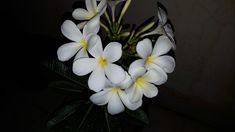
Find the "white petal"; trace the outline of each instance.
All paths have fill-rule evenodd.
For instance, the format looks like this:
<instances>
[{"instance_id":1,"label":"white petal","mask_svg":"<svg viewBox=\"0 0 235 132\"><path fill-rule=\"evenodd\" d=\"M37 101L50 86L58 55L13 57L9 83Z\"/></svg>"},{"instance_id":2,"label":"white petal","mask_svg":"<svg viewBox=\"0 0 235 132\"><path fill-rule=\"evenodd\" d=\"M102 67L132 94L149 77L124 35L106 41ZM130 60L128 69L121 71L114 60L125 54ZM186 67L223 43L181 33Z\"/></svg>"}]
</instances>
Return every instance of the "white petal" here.
<instances>
[{"instance_id":1,"label":"white petal","mask_svg":"<svg viewBox=\"0 0 235 132\"><path fill-rule=\"evenodd\" d=\"M74 56L81 47L80 44L73 42L69 43L63 45L58 48L57 53L58 59L61 61L66 61L70 59L70 58Z\"/></svg>"},{"instance_id":2,"label":"white petal","mask_svg":"<svg viewBox=\"0 0 235 132\"><path fill-rule=\"evenodd\" d=\"M136 60L130 64L129 69L129 73L130 73L132 69L143 67L145 67L145 60L143 59L139 59L137 60Z\"/></svg>"},{"instance_id":3,"label":"white petal","mask_svg":"<svg viewBox=\"0 0 235 132\"><path fill-rule=\"evenodd\" d=\"M131 110L135 110L141 106L142 104L142 99L141 99L135 103L130 102L130 101L127 94L123 91L119 91L118 93L123 103L127 108Z\"/></svg>"},{"instance_id":4,"label":"white petal","mask_svg":"<svg viewBox=\"0 0 235 132\"><path fill-rule=\"evenodd\" d=\"M89 37L88 42L89 45L94 45L92 47L88 47L88 51L93 57L97 58L103 54L103 50L101 38L97 35L93 35Z\"/></svg>"},{"instance_id":5,"label":"white petal","mask_svg":"<svg viewBox=\"0 0 235 132\"><path fill-rule=\"evenodd\" d=\"M112 97L112 93L111 90L113 89L105 89L105 90L98 92L94 94L90 97L90 99L94 104L99 105L103 105L107 104L111 97Z\"/></svg>"},{"instance_id":6,"label":"white petal","mask_svg":"<svg viewBox=\"0 0 235 132\"><path fill-rule=\"evenodd\" d=\"M129 99L131 103L136 103L140 101L141 100L142 100L143 95L142 90L141 90L137 88L131 87L131 88L127 90L128 98Z\"/></svg>"},{"instance_id":7,"label":"white petal","mask_svg":"<svg viewBox=\"0 0 235 132\"><path fill-rule=\"evenodd\" d=\"M169 56L159 56L161 57L157 57L154 61L155 64L161 67L164 71L168 73L172 73L174 71L175 65L175 61L173 57Z\"/></svg>"},{"instance_id":8,"label":"white petal","mask_svg":"<svg viewBox=\"0 0 235 132\"><path fill-rule=\"evenodd\" d=\"M146 97L150 98L154 98L153 97L157 96L158 92L158 91L157 87L152 84L148 83L146 83L146 86L142 88L143 93Z\"/></svg>"},{"instance_id":9,"label":"white petal","mask_svg":"<svg viewBox=\"0 0 235 132\"><path fill-rule=\"evenodd\" d=\"M108 44L105 48L103 54L106 59L110 62L113 63L111 62L115 62L117 61L121 58L122 54L122 45L120 43L116 42L112 42Z\"/></svg>"},{"instance_id":10,"label":"white petal","mask_svg":"<svg viewBox=\"0 0 235 132\"><path fill-rule=\"evenodd\" d=\"M76 60L80 58L88 58L89 57L87 52L85 48L81 48L76 55L74 60Z\"/></svg>"},{"instance_id":11,"label":"white petal","mask_svg":"<svg viewBox=\"0 0 235 132\"><path fill-rule=\"evenodd\" d=\"M164 36L160 36L156 42L153 50L152 55L156 56L156 57L167 53L168 52L169 52L172 47L172 43L168 37Z\"/></svg>"},{"instance_id":12,"label":"white petal","mask_svg":"<svg viewBox=\"0 0 235 132\"><path fill-rule=\"evenodd\" d=\"M69 39L73 41L79 42L83 36L81 32L78 28L72 21L68 20L64 21L64 22L61 27L62 34Z\"/></svg>"},{"instance_id":13,"label":"white petal","mask_svg":"<svg viewBox=\"0 0 235 132\"><path fill-rule=\"evenodd\" d=\"M98 15L96 16L89 21L84 27L83 32L83 36L86 36L90 34L91 33L97 34L100 28L100 18Z\"/></svg>"},{"instance_id":14,"label":"white petal","mask_svg":"<svg viewBox=\"0 0 235 132\"><path fill-rule=\"evenodd\" d=\"M129 67L128 73L130 74L133 79L139 76L139 75L143 75L146 71L146 68L144 66L144 60L142 59L138 59L140 60L137 60L131 63L131 65Z\"/></svg>"},{"instance_id":15,"label":"white petal","mask_svg":"<svg viewBox=\"0 0 235 132\"><path fill-rule=\"evenodd\" d=\"M145 39L139 42L138 43L136 48L138 55L142 58L147 58L147 56L149 56L152 52L152 43L150 39Z\"/></svg>"},{"instance_id":16,"label":"white petal","mask_svg":"<svg viewBox=\"0 0 235 132\"><path fill-rule=\"evenodd\" d=\"M73 18L77 20L88 20L92 18L93 17L87 10L80 8L78 8L74 10L72 14Z\"/></svg>"},{"instance_id":17,"label":"white petal","mask_svg":"<svg viewBox=\"0 0 235 132\"><path fill-rule=\"evenodd\" d=\"M86 25L88 21L84 21L78 24L77 23L77 27L80 29L83 29L85 25Z\"/></svg>"},{"instance_id":18,"label":"white petal","mask_svg":"<svg viewBox=\"0 0 235 132\"><path fill-rule=\"evenodd\" d=\"M125 108L124 107L117 93L115 94L113 94L113 95L110 99L108 103L108 112L112 115L117 114L123 111L124 111Z\"/></svg>"},{"instance_id":19,"label":"white petal","mask_svg":"<svg viewBox=\"0 0 235 132\"><path fill-rule=\"evenodd\" d=\"M165 29L166 34L171 41L172 43L173 50L177 49L176 48L174 37L174 33L172 28L170 24L166 24L164 27L164 31Z\"/></svg>"},{"instance_id":20,"label":"white petal","mask_svg":"<svg viewBox=\"0 0 235 132\"><path fill-rule=\"evenodd\" d=\"M107 7L107 0L100 0L102 1L98 4L97 11L103 14L102 11L103 9Z\"/></svg>"},{"instance_id":21,"label":"white petal","mask_svg":"<svg viewBox=\"0 0 235 132\"><path fill-rule=\"evenodd\" d=\"M165 24L167 20L167 16L165 11L161 8L159 6L158 10L158 14L159 22L162 26L163 25Z\"/></svg>"},{"instance_id":22,"label":"white petal","mask_svg":"<svg viewBox=\"0 0 235 132\"><path fill-rule=\"evenodd\" d=\"M126 71L125 74L126 72L125 80L120 83L119 85L122 89L126 89L130 87L133 82L133 81L130 76Z\"/></svg>"},{"instance_id":23,"label":"white petal","mask_svg":"<svg viewBox=\"0 0 235 132\"><path fill-rule=\"evenodd\" d=\"M86 0L86 7L90 13L97 13L97 4L96 0Z\"/></svg>"},{"instance_id":24,"label":"white petal","mask_svg":"<svg viewBox=\"0 0 235 132\"><path fill-rule=\"evenodd\" d=\"M167 80L167 75L162 69L157 66L155 66L154 69L149 70L144 76L145 76L147 80L145 81L152 83L157 84L155 85L160 85L166 82Z\"/></svg>"},{"instance_id":25,"label":"white petal","mask_svg":"<svg viewBox=\"0 0 235 132\"><path fill-rule=\"evenodd\" d=\"M88 85L90 89L96 92L100 91L100 90L104 89L106 81L106 76L105 78L104 70L100 68L96 68L91 74L88 80Z\"/></svg>"},{"instance_id":26,"label":"white petal","mask_svg":"<svg viewBox=\"0 0 235 132\"><path fill-rule=\"evenodd\" d=\"M102 16L106 10L107 9L107 5L105 5L104 8L101 9L101 11L99 11L97 15Z\"/></svg>"},{"instance_id":27,"label":"white petal","mask_svg":"<svg viewBox=\"0 0 235 132\"><path fill-rule=\"evenodd\" d=\"M171 37L175 37L174 36L173 30L170 24L166 24L164 27L165 32L171 36Z\"/></svg>"},{"instance_id":28,"label":"white petal","mask_svg":"<svg viewBox=\"0 0 235 132\"><path fill-rule=\"evenodd\" d=\"M122 67L119 66L115 64L108 64L107 68L105 68L105 73L107 77L112 83L117 84L121 82L122 81L124 81L126 73L125 75L125 72Z\"/></svg>"},{"instance_id":29,"label":"white petal","mask_svg":"<svg viewBox=\"0 0 235 132\"><path fill-rule=\"evenodd\" d=\"M76 75L81 76L85 75L89 73L94 70L94 69L96 65L96 60L93 58L79 58L81 59L76 59L78 60L74 61L73 66L73 71Z\"/></svg>"}]
</instances>

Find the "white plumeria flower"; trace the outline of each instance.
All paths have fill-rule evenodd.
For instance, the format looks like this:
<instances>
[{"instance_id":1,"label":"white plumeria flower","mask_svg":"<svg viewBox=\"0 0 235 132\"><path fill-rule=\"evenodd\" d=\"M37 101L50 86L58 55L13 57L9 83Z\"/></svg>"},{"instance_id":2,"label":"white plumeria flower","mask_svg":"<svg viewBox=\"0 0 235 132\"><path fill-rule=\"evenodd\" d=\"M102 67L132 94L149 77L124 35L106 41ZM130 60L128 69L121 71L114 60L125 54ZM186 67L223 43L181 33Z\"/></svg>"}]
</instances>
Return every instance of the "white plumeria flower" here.
<instances>
[{"instance_id":1,"label":"white plumeria flower","mask_svg":"<svg viewBox=\"0 0 235 132\"><path fill-rule=\"evenodd\" d=\"M175 50L176 49L174 37L174 33L172 28L170 24L168 23L167 22L167 15L166 13L162 8L158 7L158 18L159 20L157 28L150 32L143 35L145 36L157 34L166 35L172 42L173 50Z\"/></svg>"},{"instance_id":2,"label":"white plumeria flower","mask_svg":"<svg viewBox=\"0 0 235 132\"><path fill-rule=\"evenodd\" d=\"M99 17L95 17L95 18L88 22L85 26L82 34L81 32L78 28L72 21L68 20L67 20L62 24L61 28L62 34L73 42L68 43L63 45L58 48L57 53L58 59L61 61L67 61L77 53L76 57L74 58L77 59L83 57L88 57L87 50L93 47L95 43L92 43L88 42L89 39L92 34L97 34L100 28Z\"/></svg>"},{"instance_id":3,"label":"white plumeria flower","mask_svg":"<svg viewBox=\"0 0 235 132\"><path fill-rule=\"evenodd\" d=\"M135 110L141 106L142 104L142 100L140 100L134 103L130 102L130 101L127 94L126 94L124 90L128 88L132 83L132 81L129 75L126 72L126 75L125 80L118 84L115 84L107 80L107 82L105 86L102 91L99 92L94 94L90 97L90 99L94 104L99 105L103 105L108 104L108 106L107 108L109 113L113 115L116 114L117 114L125 110L124 104L128 109L133 110Z\"/></svg>"},{"instance_id":4,"label":"white plumeria flower","mask_svg":"<svg viewBox=\"0 0 235 132\"><path fill-rule=\"evenodd\" d=\"M158 95L158 90L156 86L154 85L160 85L164 83L166 81L162 79L162 77L161 73L157 72L154 70L153 69L149 70L146 73L146 69L142 67L130 67L129 70L129 72L133 80L133 83L131 87L127 89L126 90L126 91L128 95L129 100L133 103L140 102L138 101L142 100L143 95L147 97L148 98L152 98Z\"/></svg>"},{"instance_id":5,"label":"white plumeria flower","mask_svg":"<svg viewBox=\"0 0 235 132\"><path fill-rule=\"evenodd\" d=\"M164 83L167 79L167 74L165 73L172 73L175 67L175 61L173 57L167 55L163 55L169 52L172 47L172 44L168 37L164 36L160 36L156 42L154 48L152 48L152 43L150 39L147 39L147 38L139 42L138 43L136 48L138 55L142 58L135 61L130 65L130 69L141 67L143 67L147 69L148 70L153 69L161 75L161 78Z\"/></svg>"},{"instance_id":6,"label":"white plumeria flower","mask_svg":"<svg viewBox=\"0 0 235 132\"><path fill-rule=\"evenodd\" d=\"M103 52L102 43L100 37L97 35L92 35L94 36L90 39L91 43L96 43L95 46L88 52L95 58L85 58L77 59L73 64L73 72L77 75L82 76L92 72L88 80L88 85L90 89L96 92L100 91L104 86L105 84L105 75L106 75L108 79L112 81L113 83L117 84L124 80L125 78L125 73L122 67L112 63L117 61L121 58L122 52L122 47L120 43L116 42L112 42L107 45Z\"/></svg>"},{"instance_id":7,"label":"white plumeria flower","mask_svg":"<svg viewBox=\"0 0 235 132\"><path fill-rule=\"evenodd\" d=\"M101 0L101 1L98 5L97 7L97 1L95 0L87 0L85 1L87 10L86 10L82 8L78 8L73 11L72 15L74 19L78 20L82 20L84 22L82 22L77 25L80 28L78 29L82 29L87 22L96 16L100 16L106 11L107 5L107 0Z\"/></svg>"}]
</instances>

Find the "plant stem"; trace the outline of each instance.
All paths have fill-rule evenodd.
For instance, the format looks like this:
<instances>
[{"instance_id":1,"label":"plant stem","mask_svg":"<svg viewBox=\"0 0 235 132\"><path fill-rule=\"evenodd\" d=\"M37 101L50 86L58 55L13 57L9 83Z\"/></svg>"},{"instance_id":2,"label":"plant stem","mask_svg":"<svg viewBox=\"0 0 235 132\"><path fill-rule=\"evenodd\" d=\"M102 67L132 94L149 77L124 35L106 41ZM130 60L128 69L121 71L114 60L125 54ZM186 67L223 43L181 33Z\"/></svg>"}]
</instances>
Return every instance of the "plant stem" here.
<instances>
[{"instance_id":1,"label":"plant stem","mask_svg":"<svg viewBox=\"0 0 235 132\"><path fill-rule=\"evenodd\" d=\"M92 109L94 105L95 104L91 104L88 109L84 116L83 116L82 120L77 129L76 132L79 132L82 126L86 119L88 115Z\"/></svg>"},{"instance_id":2,"label":"plant stem","mask_svg":"<svg viewBox=\"0 0 235 132\"><path fill-rule=\"evenodd\" d=\"M101 22L100 23L101 27L103 27L107 33L109 33L109 29L106 25Z\"/></svg>"},{"instance_id":3,"label":"plant stem","mask_svg":"<svg viewBox=\"0 0 235 132\"><path fill-rule=\"evenodd\" d=\"M109 117L107 116L109 116L106 108L105 109L105 116L107 127L107 131L110 132L111 132L109 121Z\"/></svg>"},{"instance_id":4,"label":"plant stem","mask_svg":"<svg viewBox=\"0 0 235 132\"><path fill-rule=\"evenodd\" d=\"M107 12L106 10L104 14L109 24L111 25L111 21Z\"/></svg>"},{"instance_id":5,"label":"plant stem","mask_svg":"<svg viewBox=\"0 0 235 132\"><path fill-rule=\"evenodd\" d=\"M119 25L120 23L122 18L126 12L128 8L129 7L132 0L126 0L126 2L121 12L120 16L118 20Z\"/></svg>"}]
</instances>

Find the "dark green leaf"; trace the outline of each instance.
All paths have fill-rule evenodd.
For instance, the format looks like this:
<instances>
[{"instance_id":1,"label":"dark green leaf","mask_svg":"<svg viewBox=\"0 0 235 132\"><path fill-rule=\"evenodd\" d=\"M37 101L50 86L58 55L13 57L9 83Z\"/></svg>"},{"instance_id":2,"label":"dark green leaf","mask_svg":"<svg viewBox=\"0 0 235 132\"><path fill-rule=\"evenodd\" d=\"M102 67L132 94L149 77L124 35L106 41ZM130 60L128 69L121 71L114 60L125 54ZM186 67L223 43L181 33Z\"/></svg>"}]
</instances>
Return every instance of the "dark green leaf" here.
<instances>
[{"instance_id":1,"label":"dark green leaf","mask_svg":"<svg viewBox=\"0 0 235 132\"><path fill-rule=\"evenodd\" d=\"M68 105L67 105L56 112L55 113L52 119L50 119L47 123L48 128L52 128L53 127L59 123L60 123L64 120L71 115L76 112L76 110L80 105L83 102L81 101L77 101L72 103Z\"/></svg>"},{"instance_id":2,"label":"dark green leaf","mask_svg":"<svg viewBox=\"0 0 235 132\"><path fill-rule=\"evenodd\" d=\"M54 88L61 91L76 93L81 93L82 91L81 87L76 84L66 81L56 81L51 83L47 86L50 88Z\"/></svg>"},{"instance_id":3,"label":"dark green leaf","mask_svg":"<svg viewBox=\"0 0 235 132\"><path fill-rule=\"evenodd\" d=\"M87 85L87 83L88 82L84 81L88 79L83 80L85 79L84 78L77 76L73 73L71 69L73 68L70 68L66 65L65 64L60 62L56 60L49 60L44 62L43 61L43 65L52 71L65 78L83 87L87 87L86 83Z\"/></svg>"},{"instance_id":4,"label":"dark green leaf","mask_svg":"<svg viewBox=\"0 0 235 132\"><path fill-rule=\"evenodd\" d=\"M132 117L146 124L149 124L149 120L146 114L142 109L138 109L134 111L129 110L125 109L127 110L125 112Z\"/></svg>"}]
</instances>

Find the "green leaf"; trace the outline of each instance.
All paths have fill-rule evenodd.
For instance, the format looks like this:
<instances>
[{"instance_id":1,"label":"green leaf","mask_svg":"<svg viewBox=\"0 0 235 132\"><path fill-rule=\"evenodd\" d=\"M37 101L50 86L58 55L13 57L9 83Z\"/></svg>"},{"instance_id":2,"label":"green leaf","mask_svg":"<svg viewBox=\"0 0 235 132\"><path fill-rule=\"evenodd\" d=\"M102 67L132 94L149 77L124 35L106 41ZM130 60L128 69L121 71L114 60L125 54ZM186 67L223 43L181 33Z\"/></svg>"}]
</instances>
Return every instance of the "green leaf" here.
<instances>
[{"instance_id":1,"label":"green leaf","mask_svg":"<svg viewBox=\"0 0 235 132\"><path fill-rule=\"evenodd\" d=\"M55 126L60 123L74 113L75 113L77 108L81 105L82 101L76 101L74 102L70 103L72 104L67 105L56 112L54 114L53 118L50 119L47 123L47 127L50 128L51 128Z\"/></svg>"},{"instance_id":2,"label":"green leaf","mask_svg":"<svg viewBox=\"0 0 235 132\"><path fill-rule=\"evenodd\" d=\"M73 68L70 68L66 65L65 64L60 62L56 60L49 60L44 62L43 61L43 65L52 71L61 76L81 86L85 88L86 87L88 86L86 84L88 83L84 80L88 80L81 77L77 76L73 73L71 69Z\"/></svg>"},{"instance_id":3,"label":"green leaf","mask_svg":"<svg viewBox=\"0 0 235 132\"><path fill-rule=\"evenodd\" d=\"M74 93L78 93L78 94L82 92L83 91L80 86L79 86L76 84L66 81L56 81L51 83L47 86L50 88L53 88L57 90L67 92Z\"/></svg>"},{"instance_id":4,"label":"green leaf","mask_svg":"<svg viewBox=\"0 0 235 132\"><path fill-rule=\"evenodd\" d=\"M142 122L147 125L148 123L149 125L149 120L146 113L141 109L136 109L138 110L133 111L126 109L125 112L132 117Z\"/></svg>"}]
</instances>

